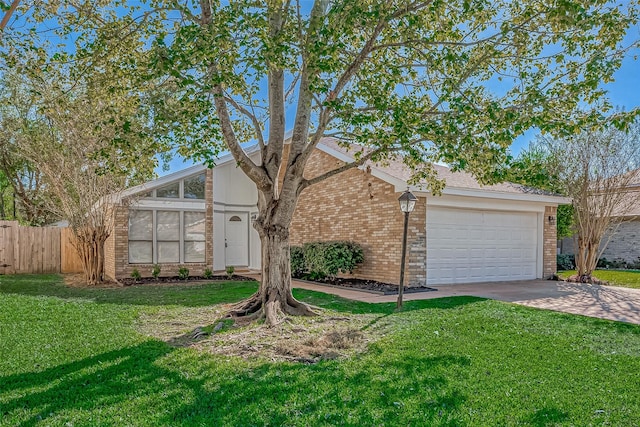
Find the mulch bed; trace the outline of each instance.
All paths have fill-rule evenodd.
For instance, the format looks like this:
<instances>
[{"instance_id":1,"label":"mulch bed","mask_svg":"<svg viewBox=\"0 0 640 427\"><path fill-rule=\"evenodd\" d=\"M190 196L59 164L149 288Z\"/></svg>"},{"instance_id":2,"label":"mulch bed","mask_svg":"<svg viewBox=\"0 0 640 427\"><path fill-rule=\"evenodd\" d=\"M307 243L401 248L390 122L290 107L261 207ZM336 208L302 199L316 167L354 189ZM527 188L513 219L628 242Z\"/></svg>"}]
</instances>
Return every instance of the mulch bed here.
<instances>
[{"instance_id":1,"label":"mulch bed","mask_svg":"<svg viewBox=\"0 0 640 427\"><path fill-rule=\"evenodd\" d=\"M350 289L354 289L374 292L383 294L385 295L398 294L398 285L391 284L372 280L359 279L353 278L342 278L328 279L329 278L311 281L305 280L315 284ZM404 286L404 293L412 293L437 291L437 289L425 286L416 286L408 287Z\"/></svg>"},{"instance_id":2,"label":"mulch bed","mask_svg":"<svg viewBox=\"0 0 640 427\"><path fill-rule=\"evenodd\" d=\"M144 277L136 280L132 278L120 279L119 281L122 285L126 286L146 284L174 284L196 282L208 282L231 281L257 281L253 278L235 274L230 276L226 275L217 275L207 278L200 276L189 276L188 279L182 279L176 276L168 277L160 277L156 278L150 277Z\"/></svg>"}]
</instances>

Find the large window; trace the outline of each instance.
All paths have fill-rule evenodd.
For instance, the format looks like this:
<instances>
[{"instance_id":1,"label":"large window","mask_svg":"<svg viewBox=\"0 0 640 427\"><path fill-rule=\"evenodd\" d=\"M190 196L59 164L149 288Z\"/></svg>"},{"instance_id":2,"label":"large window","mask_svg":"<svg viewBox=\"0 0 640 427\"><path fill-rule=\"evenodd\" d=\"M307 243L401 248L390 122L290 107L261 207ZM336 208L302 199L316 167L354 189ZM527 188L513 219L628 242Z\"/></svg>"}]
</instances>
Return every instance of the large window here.
<instances>
[{"instance_id":1,"label":"large window","mask_svg":"<svg viewBox=\"0 0 640 427\"><path fill-rule=\"evenodd\" d=\"M157 259L158 263L180 263L180 212L176 211L157 211L156 215L157 217L156 237Z\"/></svg>"},{"instance_id":2,"label":"large window","mask_svg":"<svg viewBox=\"0 0 640 427\"><path fill-rule=\"evenodd\" d=\"M205 213L192 211L146 210L130 210L129 219L129 262L133 264L142 263L205 263Z\"/></svg>"},{"instance_id":3,"label":"large window","mask_svg":"<svg viewBox=\"0 0 640 427\"><path fill-rule=\"evenodd\" d=\"M185 262L205 262L205 214L202 212L184 212L184 248Z\"/></svg>"},{"instance_id":4,"label":"large window","mask_svg":"<svg viewBox=\"0 0 640 427\"><path fill-rule=\"evenodd\" d=\"M205 187L206 177L205 172L197 175L185 178L181 180L173 182L164 186L148 192L143 197L166 199L194 199L205 200Z\"/></svg>"},{"instance_id":5,"label":"large window","mask_svg":"<svg viewBox=\"0 0 640 427\"><path fill-rule=\"evenodd\" d=\"M153 211L131 210L129 216L129 263L149 263L153 262Z\"/></svg>"}]
</instances>

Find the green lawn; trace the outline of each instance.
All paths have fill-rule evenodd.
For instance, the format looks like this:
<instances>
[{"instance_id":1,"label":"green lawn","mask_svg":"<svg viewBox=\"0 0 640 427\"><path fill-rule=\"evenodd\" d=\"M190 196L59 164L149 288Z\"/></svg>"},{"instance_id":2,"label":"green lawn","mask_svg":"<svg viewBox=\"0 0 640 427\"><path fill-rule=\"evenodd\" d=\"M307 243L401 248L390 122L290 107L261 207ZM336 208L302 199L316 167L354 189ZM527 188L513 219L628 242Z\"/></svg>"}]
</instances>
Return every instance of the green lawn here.
<instances>
[{"instance_id":1,"label":"green lawn","mask_svg":"<svg viewBox=\"0 0 640 427\"><path fill-rule=\"evenodd\" d=\"M104 426L119 425L171 426L318 425L426 425L430 426L559 425L599 425L636 426L640 424L640 326L533 309L500 302L464 297L407 303L404 313L393 313L394 304L353 303L330 295L298 290L296 296L313 304L349 313L370 313L383 318L393 326L363 354L346 360L326 361L311 365L286 362L251 361L201 352L188 348L175 348L137 332L136 323L142 315L233 301L251 294L256 283L232 283L195 286L134 287L119 289L83 290L66 288L57 276L0 276L0 425Z\"/></svg>"},{"instance_id":2,"label":"green lawn","mask_svg":"<svg viewBox=\"0 0 640 427\"><path fill-rule=\"evenodd\" d=\"M609 282L609 285L614 286L624 287L640 289L640 271L632 270L594 270L593 276L601 280ZM565 271L559 272L560 278L566 278L577 273L574 269L570 271Z\"/></svg>"}]
</instances>

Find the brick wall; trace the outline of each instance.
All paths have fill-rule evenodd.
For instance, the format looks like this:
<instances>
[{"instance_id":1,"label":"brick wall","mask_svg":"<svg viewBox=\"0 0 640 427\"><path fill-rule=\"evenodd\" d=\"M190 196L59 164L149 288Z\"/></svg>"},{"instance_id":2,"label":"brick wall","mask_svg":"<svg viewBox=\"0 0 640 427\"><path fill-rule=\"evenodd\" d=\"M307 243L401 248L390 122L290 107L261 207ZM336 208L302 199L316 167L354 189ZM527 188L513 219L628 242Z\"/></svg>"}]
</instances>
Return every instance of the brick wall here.
<instances>
[{"instance_id":1,"label":"brick wall","mask_svg":"<svg viewBox=\"0 0 640 427\"><path fill-rule=\"evenodd\" d=\"M115 239L114 235L115 231L113 229L110 235L105 242L104 251L104 266L105 276L114 279L115 277L115 267L116 263L115 256ZM114 215L114 209L110 209L109 215ZM115 229L115 221L113 226Z\"/></svg>"},{"instance_id":2,"label":"brick wall","mask_svg":"<svg viewBox=\"0 0 640 427\"><path fill-rule=\"evenodd\" d=\"M555 274L557 269L557 207L553 206L546 206L543 221L543 278L548 278ZM550 216L554 217L555 221L551 225L549 219Z\"/></svg>"},{"instance_id":3,"label":"brick wall","mask_svg":"<svg viewBox=\"0 0 640 427\"><path fill-rule=\"evenodd\" d=\"M129 264L128 243L128 229L129 211L128 206L115 206L114 211L114 229L105 246L105 272L107 276L113 279L129 278L134 269L138 270L142 277L150 277L154 264ZM205 219L206 223L205 238L205 263L189 263L185 264L173 263L161 263L161 276L176 276L180 268L184 266L189 269L189 274L193 276L203 275L205 268L213 269L213 173L212 169L207 169L205 185Z\"/></svg>"},{"instance_id":4,"label":"brick wall","mask_svg":"<svg viewBox=\"0 0 640 427\"><path fill-rule=\"evenodd\" d=\"M355 278L372 279L397 284L399 280L403 224L403 216L397 200L399 196L393 186L360 169L353 169L304 190L300 197L291 227L291 245L300 245L306 242L317 241L350 240L359 243L363 248L365 261L354 273ZM425 284L426 246L426 198L419 198L415 210L410 216L408 232L408 245L406 279L406 285ZM316 150L309 160L305 174L309 178L339 166L344 163L325 153Z\"/></svg>"},{"instance_id":5,"label":"brick wall","mask_svg":"<svg viewBox=\"0 0 640 427\"><path fill-rule=\"evenodd\" d=\"M617 259L622 259L628 262L636 262L640 256L640 220L635 219L620 223L613 233L610 229L603 237L601 243L600 250L604 249L600 258L605 258L610 261ZM563 254L575 254L575 247L577 246L575 240L576 236L562 239L561 244Z\"/></svg>"}]
</instances>

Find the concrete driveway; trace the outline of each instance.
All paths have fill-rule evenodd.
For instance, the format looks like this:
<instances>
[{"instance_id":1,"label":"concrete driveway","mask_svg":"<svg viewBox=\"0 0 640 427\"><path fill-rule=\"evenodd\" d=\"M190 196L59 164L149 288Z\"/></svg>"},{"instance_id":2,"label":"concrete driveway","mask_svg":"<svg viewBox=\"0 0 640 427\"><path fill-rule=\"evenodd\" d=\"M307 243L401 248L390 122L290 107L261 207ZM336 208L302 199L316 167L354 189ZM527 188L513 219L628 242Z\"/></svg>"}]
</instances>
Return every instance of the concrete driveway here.
<instances>
[{"instance_id":1,"label":"concrete driveway","mask_svg":"<svg viewBox=\"0 0 640 427\"><path fill-rule=\"evenodd\" d=\"M437 291L405 294L404 301L455 296L475 296L509 302L527 306L624 322L640 324L640 289L631 289L615 287L561 282L546 280L534 280L530 281L496 282L472 284L436 286ZM374 303L396 301L397 295L382 295L365 292L322 286L293 280L293 287L308 289L338 295L348 299Z\"/></svg>"}]
</instances>

